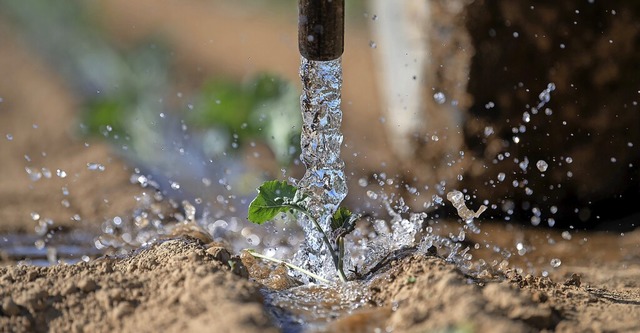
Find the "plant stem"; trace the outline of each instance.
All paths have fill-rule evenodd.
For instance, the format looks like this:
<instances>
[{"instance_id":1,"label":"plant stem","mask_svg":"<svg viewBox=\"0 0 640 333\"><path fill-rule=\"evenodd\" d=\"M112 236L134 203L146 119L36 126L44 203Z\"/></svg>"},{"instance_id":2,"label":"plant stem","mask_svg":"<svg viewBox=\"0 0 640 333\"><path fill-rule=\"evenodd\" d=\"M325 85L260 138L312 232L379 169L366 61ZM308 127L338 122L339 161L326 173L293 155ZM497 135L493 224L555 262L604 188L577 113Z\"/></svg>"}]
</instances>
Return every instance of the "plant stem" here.
<instances>
[{"instance_id":1,"label":"plant stem","mask_svg":"<svg viewBox=\"0 0 640 333\"><path fill-rule=\"evenodd\" d=\"M343 279L343 281L346 281L346 276L344 276L344 237L340 235L337 239L338 247L338 255L340 259L338 263L338 265L337 269L341 276L341 279Z\"/></svg>"},{"instance_id":2,"label":"plant stem","mask_svg":"<svg viewBox=\"0 0 640 333\"><path fill-rule=\"evenodd\" d=\"M335 267L339 274L339 277L342 282L347 282L346 276L343 270L342 260L343 260L342 256L339 256L336 252L321 226L320 226L318 222L308 211L295 207L297 210L309 218L313 223L316 228L322 235L323 240L329 250L333 260Z\"/></svg>"},{"instance_id":3,"label":"plant stem","mask_svg":"<svg viewBox=\"0 0 640 333\"><path fill-rule=\"evenodd\" d=\"M332 284L329 280L323 278L311 272L300 267L284 261L274 258L263 255L254 251L250 249L245 249L248 253L255 257L274 262L279 264L283 264L288 267L292 269L296 270L313 278L326 284Z\"/></svg>"}]
</instances>

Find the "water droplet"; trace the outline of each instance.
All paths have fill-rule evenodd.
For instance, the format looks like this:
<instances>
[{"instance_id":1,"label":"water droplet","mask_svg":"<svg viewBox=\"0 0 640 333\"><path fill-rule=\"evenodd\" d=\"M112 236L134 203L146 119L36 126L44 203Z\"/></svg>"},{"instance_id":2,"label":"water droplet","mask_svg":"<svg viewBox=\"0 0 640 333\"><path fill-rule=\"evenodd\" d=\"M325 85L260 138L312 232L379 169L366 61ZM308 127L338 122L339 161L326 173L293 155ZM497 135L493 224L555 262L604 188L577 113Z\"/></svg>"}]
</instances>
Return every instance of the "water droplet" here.
<instances>
[{"instance_id":1,"label":"water droplet","mask_svg":"<svg viewBox=\"0 0 640 333\"><path fill-rule=\"evenodd\" d=\"M551 259L550 264L552 267L556 268L560 266L561 266L562 263L560 259L556 258L552 258L554 259Z\"/></svg>"},{"instance_id":2,"label":"water droplet","mask_svg":"<svg viewBox=\"0 0 640 333\"><path fill-rule=\"evenodd\" d=\"M59 169L56 170L56 175L61 178L65 178L67 177L67 173L63 170Z\"/></svg>"},{"instance_id":3,"label":"water droplet","mask_svg":"<svg viewBox=\"0 0 640 333\"><path fill-rule=\"evenodd\" d=\"M8 133L7 135L6 133L6 137L8 141L12 141L13 139L13 135Z\"/></svg>"},{"instance_id":4,"label":"water droplet","mask_svg":"<svg viewBox=\"0 0 640 333\"><path fill-rule=\"evenodd\" d=\"M212 183L210 179L206 178L202 178L202 183L207 187L209 187Z\"/></svg>"},{"instance_id":5,"label":"water droplet","mask_svg":"<svg viewBox=\"0 0 640 333\"><path fill-rule=\"evenodd\" d=\"M42 168L42 170L41 168L42 174L45 178L50 179L52 176L52 174L50 170L46 168Z\"/></svg>"},{"instance_id":6,"label":"water droplet","mask_svg":"<svg viewBox=\"0 0 640 333\"><path fill-rule=\"evenodd\" d=\"M171 181L170 184L171 189L176 190L180 189L180 184L177 182Z\"/></svg>"},{"instance_id":7,"label":"water droplet","mask_svg":"<svg viewBox=\"0 0 640 333\"><path fill-rule=\"evenodd\" d=\"M260 244L261 240L260 237L255 234L250 234L246 239L248 243L252 245L252 246L256 246Z\"/></svg>"},{"instance_id":8,"label":"water droplet","mask_svg":"<svg viewBox=\"0 0 640 333\"><path fill-rule=\"evenodd\" d=\"M372 17L373 22L374 21L378 19L378 16L374 14Z\"/></svg>"},{"instance_id":9,"label":"water droplet","mask_svg":"<svg viewBox=\"0 0 640 333\"><path fill-rule=\"evenodd\" d=\"M529 161L527 157L525 157L523 161L519 163L519 167L524 171L526 171L528 167L529 163Z\"/></svg>"},{"instance_id":10,"label":"water droplet","mask_svg":"<svg viewBox=\"0 0 640 333\"><path fill-rule=\"evenodd\" d=\"M87 169L91 171L101 171L99 172L105 171L105 166L101 164L97 163L87 163Z\"/></svg>"},{"instance_id":11,"label":"water droplet","mask_svg":"<svg viewBox=\"0 0 640 333\"><path fill-rule=\"evenodd\" d=\"M45 243L44 240L39 239L34 242L34 247L35 245L36 249L41 250L45 247Z\"/></svg>"},{"instance_id":12,"label":"water droplet","mask_svg":"<svg viewBox=\"0 0 640 333\"><path fill-rule=\"evenodd\" d=\"M372 41L369 41L369 47L371 48L375 48L373 49L377 48L377 46L376 42Z\"/></svg>"},{"instance_id":13,"label":"water droplet","mask_svg":"<svg viewBox=\"0 0 640 333\"><path fill-rule=\"evenodd\" d=\"M522 118L525 123L529 123L531 119L531 117L529 113L528 112L524 112Z\"/></svg>"},{"instance_id":14,"label":"water droplet","mask_svg":"<svg viewBox=\"0 0 640 333\"><path fill-rule=\"evenodd\" d=\"M185 214L185 219L188 221L195 221L196 208L192 205L191 205L189 201L183 199L182 204Z\"/></svg>"},{"instance_id":15,"label":"water droplet","mask_svg":"<svg viewBox=\"0 0 640 333\"><path fill-rule=\"evenodd\" d=\"M359 186L364 187L366 187L368 184L368 182L366 178L360 178L358 181Z\"/></svg>"},{"instance_id":16,"label":"water droplet","mask_svg":"<svg viewBox=\"0 0 640 333\"><path fill-rule=\"evenodd\" d=\"M491 135L492 134L494 134L494 130L493 127L489 126L486 126L484 129L484 133L485 137L487 137Z\"/></svg>"},{"instance_id":17,"label":"water droplet","mask_svg":"<svg viewBox=\"0 0 640 333\"><path fill-rule=\"evenodd\" d=\"M366 192L367 195L370 199L375 200L378 198L378 195L374 192L370 190Z\"/></svg>"},{"instance_id":18,"label":"water droplet","mask_svg":"<svg viewBox=\"0 0 640 333\"><path fill-rule=\"evenodd\" d=\"M539 225L541 221L540 217L536 216L532 216L534 217L531 217L531 223L533 226L537 226Z\"/></svg>"},{"instance_id":19,"label":"water droplet","mask_svg":"<svg viewBox=\"0 0 640 333\"><path fill-rule=\"evenodd\" d=\"M554 227L555 223L555 219L553 218L548 218L547 223L549 227Z\"/></svg>"},{"instance_id":20,"label":"water droplet","mask_svg":"<svg viewBox=\"0 0 640 333\"><path fill-rule=\"evenodd\" d=\"M41 175L40 171L32 169L28 167L25 167L25 170L29 176L31 181L35 181L33 182L40 180L42 177L42 173Z\"/></svg>"},{"instance_id":21,"label":"water droplet","mask_svg":"<svg viewBox=\"0 0 640 333\"><path fill-rule=\"evenodd\" d=\"M31 219L35 221L39 220L40 218L40 217L39 213L35 212L31 212Z\"/></svg>"},{"instance_id":22,"label":"water droplet","mask_svg":"<svg viewBox=\"0 0 640 333\"><path fill-rule=\"evenodd\" d=\"M566 157L565 160L567 164L571 164L573 161L574 160L570 157Z\"/></svg>"},{"instance_id":23,"label":"water droplet","mask_svg":"<svg viewBox=\"0 0 640 333\"><path fill-rule=\"evenodd\" d=\"M440 92L436 92L433 96L434 100L437 104L444 104L446 101L446 97L444 93Z\"/></svg>"},{"instance_id":24,"label":"water droplet","mask_svg":"<svg viewBox=\"0 0 640 333\"><path fill-rule=\"evenodd\" d=\"M545 172L547 170L548 166L548 165L544 160L540 160L536 162L536 166L540 172Z\"/></svg>"},{"instance_id":25,"label":"water droplet","mask_svg":"<svg viewBox=\"0 0 640 333\"><path fill-rule=\"evenodd\" d=\"M506 176L505 173L501 173L503 172L499 173L497 177L498 181L502 182L503 181L504 181Z\"/></svg>"}]
</instances>

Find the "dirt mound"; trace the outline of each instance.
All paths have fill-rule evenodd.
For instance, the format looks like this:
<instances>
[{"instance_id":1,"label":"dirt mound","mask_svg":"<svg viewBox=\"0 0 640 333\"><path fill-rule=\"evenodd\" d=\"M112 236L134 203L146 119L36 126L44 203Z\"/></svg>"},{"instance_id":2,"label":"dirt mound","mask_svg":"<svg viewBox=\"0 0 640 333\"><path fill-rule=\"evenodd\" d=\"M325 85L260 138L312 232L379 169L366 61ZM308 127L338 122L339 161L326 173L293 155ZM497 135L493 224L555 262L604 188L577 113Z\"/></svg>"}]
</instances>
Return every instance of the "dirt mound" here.
<instances>
[{"instance_id":1,"label":"dirt mound","mask_svg":"<svg viewBox=\"0 0 640 333\"><path fill-rule=\"evenodd\" d=\"M276 332L263 308L259 285L232 273L229 264L216 259L216 251L209 251L197 241L188 239L175 239L160 242L139 250L133 256L124 258L105 258L75 265L59 265L45 268L24 266L0 267L0 297L2 304L0 311L0 331L25 332L57 331L62 332L102 332L109 331L132 332L182 332L186 331L247 332Z\"/></svg>"},{"instance_id":2,"label":"dirt mound","mask_svg":"<svg viewBox=\"0 0 640 333\"><path fill-rule=\"evenodd\" d=\"M639 330L638 289L622 289L613 291L602 288L594 288L581 281L580 275L574 274L560 284L546 277L523 276L509 270L504 277L490 281L481 281L463 274L452 264L440 258L415 255L394 263L389 271L375 278L371 285L372 301L382 306L390 307L393 311L387 322L388 327L394 328L396 332L453 331L490 332L533 332L546 330L560 332L597 331L635 331Z\"/></svg>"}]
</instances>

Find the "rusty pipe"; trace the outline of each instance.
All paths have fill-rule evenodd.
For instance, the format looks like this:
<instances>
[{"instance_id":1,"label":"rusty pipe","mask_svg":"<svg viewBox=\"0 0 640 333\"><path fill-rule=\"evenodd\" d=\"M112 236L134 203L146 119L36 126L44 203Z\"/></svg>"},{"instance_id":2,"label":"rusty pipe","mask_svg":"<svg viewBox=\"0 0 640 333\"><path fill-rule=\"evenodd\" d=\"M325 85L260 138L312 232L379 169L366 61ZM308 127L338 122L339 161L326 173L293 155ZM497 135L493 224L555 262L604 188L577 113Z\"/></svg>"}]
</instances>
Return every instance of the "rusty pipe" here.
<instances>
[{"instance_id":1,"label":"rusty pipe","mask_svg":"<svg viewBox=\"0 0 640 333\"><path fill-rule=\"evenodd\" d=\"M309 60L324 61L333 60L338 58L342 55L344 48L344 0L299 0L298 6L299 10L298 31L298 42L300 54Z\"/></svg>"}]
</instances>

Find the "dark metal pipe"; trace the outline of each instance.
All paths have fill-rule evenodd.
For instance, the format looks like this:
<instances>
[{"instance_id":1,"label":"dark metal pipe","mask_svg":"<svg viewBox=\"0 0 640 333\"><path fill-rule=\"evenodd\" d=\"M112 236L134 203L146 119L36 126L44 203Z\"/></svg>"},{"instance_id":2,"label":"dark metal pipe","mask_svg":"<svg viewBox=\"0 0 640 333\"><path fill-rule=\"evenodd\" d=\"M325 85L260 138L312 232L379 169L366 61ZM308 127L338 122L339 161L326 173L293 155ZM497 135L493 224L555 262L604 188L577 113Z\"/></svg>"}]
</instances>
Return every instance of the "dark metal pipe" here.
<instances>
[{"instance_id":1,"label":"dark metal pipe","mask_svg":"<svg viewBox=\"0 0 640 333\"><path fill-rule=\"evenodd\" d=\"M342 55L344 48L344 0L299 0L298 40L300 54L309 60L325 61L337 59Z\"/></svg>"}]
</instances>

